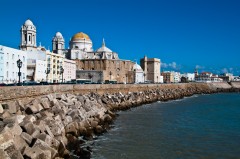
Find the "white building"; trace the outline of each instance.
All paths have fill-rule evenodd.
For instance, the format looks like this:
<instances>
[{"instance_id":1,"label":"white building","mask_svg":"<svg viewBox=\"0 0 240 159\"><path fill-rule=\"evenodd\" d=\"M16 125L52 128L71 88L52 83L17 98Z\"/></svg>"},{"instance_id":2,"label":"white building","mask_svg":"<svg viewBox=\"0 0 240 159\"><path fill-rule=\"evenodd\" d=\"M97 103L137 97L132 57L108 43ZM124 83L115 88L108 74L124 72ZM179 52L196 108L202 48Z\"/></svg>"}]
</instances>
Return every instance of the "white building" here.
<instances>
[{"instance_id":1,"label":"white building","mask_svg":"<svg viewBox=\"0 0 240 159\"><path fill-rule=\"evenodd\" d=\"M19 58L22 62L22 66L20 71L21 73L21 82L25 81L26 80L27 68L27 53L24 51L19 50L12 48L11 48L4 46L0 46L0 83L17 83L19 78L18 75L19 69L17 66L17 60L19 60Z\"/></svg>"},{"instance_id":2,"label":"white building","mask_svg":"<svg viewBox=\"0 0 240 159\"><path fill-rule=\"evenodd\" d=\"M135 83L143 83L144 81L144 74L143 70L140 65L139 66L136 62L135 65L133 67L134 75L134 79Z\"/></svg>"},{"instance_id":3,"label":"white building","mask_svg":"<svg viewBox=\"0 0 240 159\"><path fill-rule=\"evenodd\" d=\"M185 73L181 75L181 76L186 78L189 82L194 81L195 81L195 73Z\"/></svg>"},{"instance_id":4,"label":"white building","mask_svg":"<svg viewBox=\"0 0 240 159\"><path fill-rule=\"evenodd\" d=\"M159 81L159 83L164 83L163 76L161 74Z\"/></svg>"},{"instance_id":5,"label":"white building","mask_svg":"<svg viewBox=\"0 0 240 159\"><path fill-rule=\"evenodd\" d=\"M44 81L46 80L46 76L45 71L47 67L46 58L46 50L45 48L41 46L37 47L36 31L36 27L34 25L31 20L27 19L25 22L22 26L20 31L21 33L21 40L20 49L26 52L27 52L27 58L28 56L27 63L27 80L29 80L39 82Z\"/></svg>"},{"instance_id":6,"label":"white building","mask_svg":"<svg viewBox=\"0 0 240 159\"><path fill-rule=\"evenodd\" d=\"M203 72L201 73L195 77L195 81L198 82L203 82L207 83L214 82L223 82L223 79L220 78L216 75L214 75L210 72Z\"/></svg>"},{"instance_id":7,"label":"white building","mask_svg":"<svg viewBox=\"0 0 240 159\"><path fill-rule=\"evenodd\" d=\"M63 68L64 69L63 78L65 82L70 81L73 79L76 79L76 62L72 60L64 59Z\"/></svg>"},{"instance_id":8,"label":"white building","mask_svg":"<svg viewBox=\"0 0 240 159\"><path fill-rule=\"evenodd\" d=\"M173 72L174 76L174 83L178 83L181 82L181 77L180 72Z\"/></svg>"}]
</instances>

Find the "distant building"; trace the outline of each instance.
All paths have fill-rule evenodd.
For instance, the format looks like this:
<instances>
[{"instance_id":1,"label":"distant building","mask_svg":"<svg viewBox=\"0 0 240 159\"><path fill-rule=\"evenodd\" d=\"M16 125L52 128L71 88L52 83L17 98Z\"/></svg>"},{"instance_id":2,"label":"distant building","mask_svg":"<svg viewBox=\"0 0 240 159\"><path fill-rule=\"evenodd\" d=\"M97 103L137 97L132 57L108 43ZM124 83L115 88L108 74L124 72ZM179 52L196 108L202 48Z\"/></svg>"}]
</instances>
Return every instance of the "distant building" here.
<instances>
[{"instance_id":1,"label":"distant building","mask_svg":"<svg viewBox=\"0 0 240 159\"><path fill-rule=\"evenodd\" d=\"M160 64L160 59L154 58L147 58L145 55L140 61L141 66L144 71L144 80L146 81L150 81L154 83L158 83L160 82L160 78L161 72L160 73L161 65L160 67L161 62Z\"/></svg>"},{"instance_id":2,"label":"distant building","mask_svg":"<svg viewBox=\"0 0 240 159\"><path fill-rule=\"evenodd\" d=\"M181 75L181 77L185 77L188 82L196 81L195 80L195 73L185 73Z\"/></svg>"},{"instance_id":3,"label":"distant building","mask_svg":"<svg viewBox=\"0 0 240 159\"><path fill-rule=\"evenodd\" d=\"M19 58L22 62L21 73L21 82L25 81L26 80L27 70L27 53L24 51L19 50L12 48L0 45L0 83L17 83L18 81L19 76L18 75L19 70L17 64L17 60L19 60Z\"/></svg>"},{"instance_id":4,"label":"distant building","mask_svg":"<svg viewBox=\"0 0 240 159\"><path fill-rule=\"evenodd\" d=\"M233 82L234 81L240 81L240 76L234 76Z\"/></svg>"},{"instance_id":5,"label":"distant building","mask_svg":"<svg viewBox=\"0 0 240 159\"><path fill-rule=\"evenodd\" d=\"M233 74L229 73L223 73L225 74L221 74L220 73L219 78L223 79L223 81L229 82L234 80L234 78Z\"/></svg>"},{"instance_id":6,"label":"distant building","mask_svg":"<svg viewBox=\"0 0 240 159\"><path fill-rule=\"evenodd\" d=\"M199 74L195 77L195 81L198 82L207 82L205 83L214 82L222 82L223 80L216 75L214 75L210 72L201 72L203 73Z\"/></svg>"},{"instance_id":7,"label":"distant building","mask_svg":"<svg viewBox=\"0 0 240 159\"><path fill-rule=\"evenodd\" d=\"M166 71L164 72L161 73L161 74L163 77L163 82L166 83L173 83L174 81L174 72Z\"/></svg>"},{"instance_id":8,"label":"distant building","mask_svg":"<svg viewBox=\"0 0 240 159\"><path fill-rule=\"evenodd\" d=\"M76 62L72 60L64 59L63 60L63 67L64 71L63 76L64 82L74 80L72 79L76 79Z\"/></svg>"},{"instance_id":9,"label":"distant building","mask_svg":"<svg viewBox=\"0 0 240 159\"><path fill-rule=\"evenodd\" d=\"M174 83L178 83L181 82L181 77L180 72L173 72L174 76Z\"/></svg>"}]
</instances>

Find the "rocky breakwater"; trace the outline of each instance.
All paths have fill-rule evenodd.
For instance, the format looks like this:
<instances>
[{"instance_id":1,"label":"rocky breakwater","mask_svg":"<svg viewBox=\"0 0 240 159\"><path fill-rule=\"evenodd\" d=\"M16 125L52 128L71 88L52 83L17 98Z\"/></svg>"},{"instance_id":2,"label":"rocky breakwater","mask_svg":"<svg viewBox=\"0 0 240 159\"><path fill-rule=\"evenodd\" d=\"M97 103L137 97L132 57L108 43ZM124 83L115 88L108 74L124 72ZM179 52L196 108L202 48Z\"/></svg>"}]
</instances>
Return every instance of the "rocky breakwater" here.
<instances>
[{"instance_id":1,"label":"rocky breakwater","mask_svg":"<svg viewBox=\"0 0 240 159\"><path fill-rule=\"evenodd\" d=\"M95 135L99 135L107 130L115 117L115 112L119 110L124 110L143 104L158 101L164 101L182 98L186 96L190 96L194 94L202 94L215 93L221 91L229 91L232 87L226 83L216 85L212 84L196 83L191 84L159 85L143 86L136 91L130 92L114 92L99 94L95 93L81 94L77 92L73 93L54 93L47 95L40 96L32 98L28 97L9 101L2 101L0 104L0 159L14 158L19 159L25 158L38 159L65 158L72 158L76 157L85 158L90 158L91 154L91 146L85 143L88 140L92 140Z\"/></svg>"},{"instance_id":2,"label":"rocky breakwater","mask_svg":"<svg viewBox=\"0 0 240 159\"><path fill-rule=\"evenodd\" d=\"M115 116L106 106L106 105L102 103L101 96L92 93L87 95L59 94L52 94L32 99L25 99L7 102L0 104L0 159L14 159L12 158L20 159L24 158L39 159L64 158L69 158L71 154L70 151L74 151L74 154L83 158L90 158L91 151L90 147L85 144L84 143L86 139L92 139L95 134L100 134L108 129L108 126L112 121Z\"/></svg>"}]
</instances>

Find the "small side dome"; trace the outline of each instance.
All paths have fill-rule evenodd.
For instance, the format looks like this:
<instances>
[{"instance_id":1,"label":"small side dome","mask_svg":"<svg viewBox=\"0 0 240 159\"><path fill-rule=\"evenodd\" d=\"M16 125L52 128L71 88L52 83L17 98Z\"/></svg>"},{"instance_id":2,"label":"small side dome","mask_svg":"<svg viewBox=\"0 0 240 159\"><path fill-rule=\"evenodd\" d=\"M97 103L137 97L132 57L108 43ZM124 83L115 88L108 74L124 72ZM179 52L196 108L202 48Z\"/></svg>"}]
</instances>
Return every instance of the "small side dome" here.
<instances>
[{"instance_id":1,"label":"small side dome","mask_svg":"<svg viewBox=\"0 0 240 159\"><path fill-rule=\"evenodd\" d=\"M24 25L27 26L34 26L31 20L29 19L25 21Z\"/></svg>"},{"instance_id":2,"label":"small side dome","mask_svg":"<svg viewBox=\"0 0 240 159\"><path fill-rule=\"evenodd\" d=\"M133 67L133 70L138 71L143 71L143 70L140 65L139 66L136 62Z\"/></svg>"},{"instance_id":3,"label":"small side dome","mask_svg":"<svg viewBox=\"0 0 240 159\"><path fill-rule=\"evenodd\" d=\"M97 48L97 52L114 52L112 50L107 47L106 48L105 40L103 38L102 47L98 49Z\"/></svg>"},{"instance_id":4,"label":"small side dome","mask_svg":"<svg viewBox=\"0 0 240 159\"><path fill-rule=\"evenodd\" d=\"M59 32L57 32L55 36L59 38L62 38L63 37L61 33Z\"/></svg>"}]
</instances>

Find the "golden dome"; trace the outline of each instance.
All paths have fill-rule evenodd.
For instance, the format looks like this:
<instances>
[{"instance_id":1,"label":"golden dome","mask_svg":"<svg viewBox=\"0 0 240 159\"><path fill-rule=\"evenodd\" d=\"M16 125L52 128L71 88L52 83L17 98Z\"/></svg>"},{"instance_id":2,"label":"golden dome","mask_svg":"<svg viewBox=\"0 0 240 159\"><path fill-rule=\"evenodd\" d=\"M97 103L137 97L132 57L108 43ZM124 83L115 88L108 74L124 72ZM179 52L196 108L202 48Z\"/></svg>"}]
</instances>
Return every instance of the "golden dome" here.
<instances>
[{"instance_id":1,"label":"golden dome","mask_svg":"<svg viewBox=\"0 0 240 159\"><path fill-rule=\"evenodd\" d=\"M78 33L73 36L71 40L74 41L74 40L78 40L83 39L90 40L89 36L86 34L82 32L80 32Z\"/></svg>"}]
</instances>

